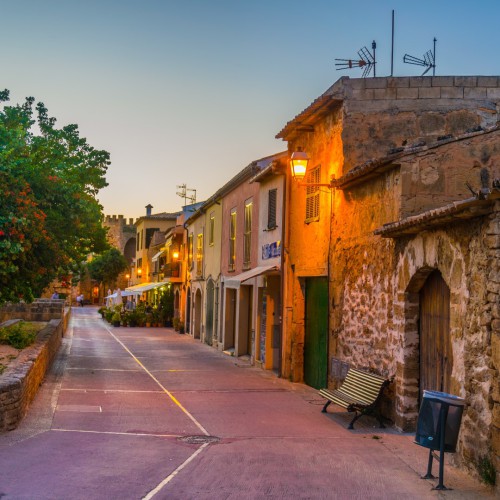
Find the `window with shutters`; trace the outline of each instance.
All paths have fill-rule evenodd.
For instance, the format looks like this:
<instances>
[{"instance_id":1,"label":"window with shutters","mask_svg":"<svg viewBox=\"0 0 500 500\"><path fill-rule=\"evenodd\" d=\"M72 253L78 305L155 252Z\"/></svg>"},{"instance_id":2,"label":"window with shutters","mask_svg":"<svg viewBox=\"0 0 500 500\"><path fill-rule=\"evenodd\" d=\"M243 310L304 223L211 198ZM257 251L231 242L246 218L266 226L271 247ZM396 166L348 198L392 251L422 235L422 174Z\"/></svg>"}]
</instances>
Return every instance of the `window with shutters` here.
<instances>
[{"instance_id":1,"label":"window with shutters","mask_svg":"<svg viewBox=\"0 0 500 500\"><path fill-rule=\"evenodd\" d=\"M320 186L306 186L306 207L305 222L308 223L320 220L319 219ZM306 183L316 184L321 182L320 179L320 165L310 171L306 179Z\"/></svg>"},{"instance_id":2,"label":"window with shutters","mask_svg":"<svg viewBox=\"0 0 500 500\"><path fill-rule=\"evenodd\" d=\"M209 245L212 246L214 245L214 241L215 223L215 215L213 212L210 214L209 227Z\"/></svg>"},{"instance_id":3,"label":"window with shutters","mask_svg":"<svg viewBox=\"0 0 500 500\"><path fill-rule=\"evenodd\" d=\"M198 234L197 237L197 243L196 264L196 273L197 277L201 277L202 276L203 264L203 234Z\"/></svg>"},{"instance_id":4,"label":"window with shutters","mask_svg":"<svg viewBox=\"0 0 500 500\"><path fill-rule=\"evenodd\" d=\"M268 216L267 229L271 230L277 227L276 221L277 203L277 189L272 189L268 191Z\"/></svg>"},{"instance_id":5,"label":"window with shutters","mask_svg":"<svg viewBox=\"0 0 500 500\"><path fill-rule=\"evenodd\" d=\"M192 268L193 258L193 233L190 233L188 237L188 269L190 269Z\"/></svg>"},{"instance_id":6,"label":"window with shutters","mask_svg":"<svg viewBox=\"0 0 500 500\"><path fill-rule=\"evenodd\" d=\"M236 249L236 216L237 214L236 209L232 209L230 215L230 220L229 243L229 260L228 271L235 271Z\"/></svg>"},{"instance_id":7,"label":"window with shutters","mask_svg":"<svg viewBox=\"0 0 500 500\"><path fill-rule=\"evenodd\" d=\"M253 205L252 201L245 202L244 221L244 244L243 267L245 269L249 269L251 264L251 248L252 226L252 213Z\"/></svg>"}]
</instances>

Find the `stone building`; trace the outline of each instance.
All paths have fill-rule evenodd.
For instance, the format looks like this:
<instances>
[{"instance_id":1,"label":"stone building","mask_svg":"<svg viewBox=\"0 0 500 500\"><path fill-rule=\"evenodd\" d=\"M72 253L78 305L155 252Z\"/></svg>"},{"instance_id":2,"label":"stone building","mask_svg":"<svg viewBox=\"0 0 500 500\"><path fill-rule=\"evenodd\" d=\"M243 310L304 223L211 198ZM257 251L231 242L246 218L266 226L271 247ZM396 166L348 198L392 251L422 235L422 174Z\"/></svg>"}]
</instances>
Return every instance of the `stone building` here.
<instances>
[{"instance_id":1,"label":"stone building","mask_svg":"<svg viewBox=\"0 0 500 500\"><path fill-rule=\"evenodd\" d=\"M121 215L105 216L103 224L108 230L108 240L112 246L118 249L126 258L130 265L135 257L136 249L136 230L134 224L134 219L131 218L128 220Z\"/></svg>"},{"instance_id":2,"label":"stone building","mask_svg":"<svg viewBox=\"0 0 500 500\"><path fill-rule=\"evenodd\" d=\"M394 379L384 406L385 415L400 429L413 430L423 389L443 390L465 398L467 405L460 434L459 457L472 464L487 459L500 471L500 401L499 378L500 352L499 279L498 258L500 250L499 202L500 152L500 79L496 77L421 77L357 79L342 78L283 128L277 136L287 141L290 153L301 147L309 154L308 187L289 183L289 224L284 246L284 275L286 280L283 312L285 321L282 375L314 385L338 385L342 365L363 368Z\"/></svg>"}]
</instances>

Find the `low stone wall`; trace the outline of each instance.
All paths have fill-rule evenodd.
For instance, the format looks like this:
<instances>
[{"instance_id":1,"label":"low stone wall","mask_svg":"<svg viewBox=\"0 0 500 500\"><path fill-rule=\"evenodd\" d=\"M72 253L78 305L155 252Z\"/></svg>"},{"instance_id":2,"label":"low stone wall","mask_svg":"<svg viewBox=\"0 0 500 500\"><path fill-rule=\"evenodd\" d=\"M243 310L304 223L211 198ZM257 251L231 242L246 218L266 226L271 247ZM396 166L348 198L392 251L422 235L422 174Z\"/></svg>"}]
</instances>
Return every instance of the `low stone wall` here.
<instances>
[{"instance_id":1,"label":"low stone wall","mask_svg":"<svg viewBox=\"0 0 500 500\"><path fill-rule=\"evenodd\" d=\"M39 332L35 344L23 350L15 361L0 377L0 432L15 429L26 413L57 353L70 318L70 307L64 312L64 308L60 319L50 319L47 326Z\"/></svg>"},{"instance_id":2,"label":"low stone wall","mask_svg":"<svg viewBox=\"0 0 500 500\"><path fill-rule=\"evenodd\" d=\"M45 322L54 319L63 318L65 315L65 299L37 299L32 303L28 304L24 303L12 303L6 304L0 308L0 323L10 319L21 319L27 321L34 321Z\"/></svg>"}]
</instances>

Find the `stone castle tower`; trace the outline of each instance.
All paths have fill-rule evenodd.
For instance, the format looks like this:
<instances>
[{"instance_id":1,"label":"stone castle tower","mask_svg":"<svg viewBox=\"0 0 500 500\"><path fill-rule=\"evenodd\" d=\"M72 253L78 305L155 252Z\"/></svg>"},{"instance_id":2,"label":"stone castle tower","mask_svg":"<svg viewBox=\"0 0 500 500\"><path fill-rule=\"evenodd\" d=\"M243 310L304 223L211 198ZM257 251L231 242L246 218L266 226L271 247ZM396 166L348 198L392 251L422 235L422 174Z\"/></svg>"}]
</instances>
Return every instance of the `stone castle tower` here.
<instances>
[{"instance_id":1,"label":"stone castle tower","mask_svg":"<svg viewBox=\"0 0 500 500\"><path fill-rule=\"evenodd\" d=\"M136 246L136 230L133 217L128 220L121 215L115 215L109 216L108 214L103 222L104 227L108 228L108 239L111 245L121 251L129 263L130 263L135 256Z\"/></svg>"}]
</instances>

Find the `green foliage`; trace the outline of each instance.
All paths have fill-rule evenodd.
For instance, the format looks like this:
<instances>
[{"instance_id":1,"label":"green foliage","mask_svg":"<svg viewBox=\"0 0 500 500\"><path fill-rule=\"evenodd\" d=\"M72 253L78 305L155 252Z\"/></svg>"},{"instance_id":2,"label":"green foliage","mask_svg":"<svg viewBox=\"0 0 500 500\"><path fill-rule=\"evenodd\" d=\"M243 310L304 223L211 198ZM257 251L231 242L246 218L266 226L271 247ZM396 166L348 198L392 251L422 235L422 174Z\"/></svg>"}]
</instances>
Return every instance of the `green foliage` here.
<instances>
[{"instance_id":1,"label":"green foliage","mask_svg":"<svg viewBox=\"0 0 500 500\"><path fill-rule=\"evenodd\" d=\"M482 481L486 484L491 485L495 485L496 481L496 471L494 465L489 457L485 456L478 461L477 468Z\"/></svg>"},{"instance_id":2,"label":"green foliage","mask_svg":"<svg viewBox=\"0 0 500 500\"><path fill-rule=\"evenodd\" d=\"M0 303L7 301L32 300L33 296L38 296L58 275L73 272L90 252L102 252L108 247L105 230L102 225L102 208L95 197L99 190L106 186L105 173L109 164L109 154L104 151L95 150L80 136L76 125L67 125L58 130L43 103L36 104L36 118L34 118L34 99L30 97L21 105L5 106L0 111ZM0 93L0 101L7 101L10 93L6 90ZM34 124L39 132L35 135Z\"/></svg>"},{"instance_id":3,"label":"green foliage","mask_svg":"<svg viewBox=\"0 0 500 500\"><path fill-rule=\"evenodd\" d=\"M115 282L118 276L128 268L128 263L124 256L116 248L112 248L97 256L88 263L87 267L91 278L101 283L111 284L111 283Z\"/></svg>"},{"instance_id":4,"label":"green foliage","mask_svg":"<svg viewBox=\"0 0 500 500\"><path fill-rule=\"evenodd\" d=\"M161 323L172 322L174 314L174 295L172 287L168 287L164 290L162 290L159 302L160 318Z\"/></svg>"},{"instance_id":5,"label":"green foliage","mask_svg":"<svg viewBox=\"0 0 500 500\"><path fill-rule=\"evenodd\" d=\"M34 343L39 329L34 325L21 321L11 325L0 329L0 341L8 344L18 349L23 349Z\"/></svg>"}]
</instances>

